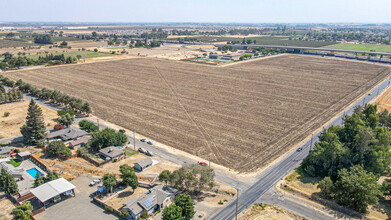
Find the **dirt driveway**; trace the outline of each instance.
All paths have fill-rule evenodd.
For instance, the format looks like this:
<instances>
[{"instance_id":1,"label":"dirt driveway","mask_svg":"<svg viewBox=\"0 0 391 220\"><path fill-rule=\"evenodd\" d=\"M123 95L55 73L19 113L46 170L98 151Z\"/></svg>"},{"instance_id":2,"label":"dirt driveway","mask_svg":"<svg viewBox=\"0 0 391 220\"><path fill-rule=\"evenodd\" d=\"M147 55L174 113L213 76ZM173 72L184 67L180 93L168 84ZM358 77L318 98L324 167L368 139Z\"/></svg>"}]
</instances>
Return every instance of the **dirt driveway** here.
<instances>
[{"instance_id":1,"label":"dirt driveway","mask_svg":"<svg viewBox=\"0 0 391 220\"><path fill-rule=\"evenodd\" d=\"M67 200L58 203L48 208L43 212L35 216L38 220L69 219L81 219L85 220L92 219L106 220L119 219L111 214L106 213L102 208L93 203L90 194L96 190L96 187L90 187L89 184L93 179L93 178L85 176L81 176L76 179L70 182L76 186L75 192L77 197L67 199Z\"/></svg>"}]
</instances>

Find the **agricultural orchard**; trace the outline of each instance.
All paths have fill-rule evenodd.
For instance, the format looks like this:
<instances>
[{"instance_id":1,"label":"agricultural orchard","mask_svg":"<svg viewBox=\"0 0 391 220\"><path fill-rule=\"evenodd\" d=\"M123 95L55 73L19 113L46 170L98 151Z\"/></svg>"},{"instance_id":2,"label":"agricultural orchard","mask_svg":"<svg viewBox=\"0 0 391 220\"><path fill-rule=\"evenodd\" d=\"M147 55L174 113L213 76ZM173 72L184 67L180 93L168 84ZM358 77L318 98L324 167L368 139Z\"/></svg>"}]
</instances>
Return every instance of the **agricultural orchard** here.
<instances>
[{"instance_id":1,"label":"agricultural orchard","mask_svg":"<svg viewBox=\"0 0 391 220\"><path fill-rule=\"evenodd\" d=\"M188 152L236 170L244 172L254 171L269 163L289 150L355 100L388 76L391 69L380 66L355 62L294 55L283 55L277 57L252 61L223 67L211 66L185 62L143 58L64 66L13 72L4 74L14 80L21 79L36 86L57 89L90 102L96 116L137 132L165 144Z\"/></svg>"}]
</instances>

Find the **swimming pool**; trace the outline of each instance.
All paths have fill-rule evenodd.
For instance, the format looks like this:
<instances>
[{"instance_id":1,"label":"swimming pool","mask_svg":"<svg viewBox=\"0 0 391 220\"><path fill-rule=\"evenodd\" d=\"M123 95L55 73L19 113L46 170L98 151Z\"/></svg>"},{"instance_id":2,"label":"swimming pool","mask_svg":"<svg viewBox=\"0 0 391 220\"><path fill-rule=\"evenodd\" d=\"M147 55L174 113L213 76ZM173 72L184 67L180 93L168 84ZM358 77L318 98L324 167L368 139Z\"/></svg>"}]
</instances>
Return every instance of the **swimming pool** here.
<instances>
[{"instance_id":1,"label":"swimming pool","mask_svg":"<svg viewBox=\"0 0 391 220\"><path fill-rule=\"evenodd\" d=\"M116 148L121 149L122 147L121 146L117 146Z\"/></svg>"},{"instance_id":2,"label":"swimming pool","mask_svg":"<svg viewBox=\"0 0 391 220\"><path fill-rule=\"evenodd\" d=\"M35 168L33 168L26 171L29 175L31 175L35 180L37 176L37 174L38 172L40 176L43 175L40 171Z\"/></svg>"}]
</instances>

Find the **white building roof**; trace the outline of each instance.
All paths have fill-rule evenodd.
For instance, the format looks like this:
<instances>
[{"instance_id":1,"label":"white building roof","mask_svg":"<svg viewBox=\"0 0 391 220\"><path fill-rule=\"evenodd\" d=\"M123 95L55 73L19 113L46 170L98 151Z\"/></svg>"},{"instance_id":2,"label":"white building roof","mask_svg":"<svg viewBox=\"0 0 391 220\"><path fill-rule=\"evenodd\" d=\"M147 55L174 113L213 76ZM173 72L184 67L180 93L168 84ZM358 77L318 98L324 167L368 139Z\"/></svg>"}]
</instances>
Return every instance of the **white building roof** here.
<instances>
[{"instance_id":1,"label":"white building roof","mask_svg":"<svg viewBox=\"0 0 391 220\"><path fill-rule=\"evenodd\" d=\"M58 178L60 179L53 180L35 188L31 190L31 193L35 195L41 202L45 202L50 199L56 196L76 188L75 186L63 178Z\"/></svg>"}]
</instances>

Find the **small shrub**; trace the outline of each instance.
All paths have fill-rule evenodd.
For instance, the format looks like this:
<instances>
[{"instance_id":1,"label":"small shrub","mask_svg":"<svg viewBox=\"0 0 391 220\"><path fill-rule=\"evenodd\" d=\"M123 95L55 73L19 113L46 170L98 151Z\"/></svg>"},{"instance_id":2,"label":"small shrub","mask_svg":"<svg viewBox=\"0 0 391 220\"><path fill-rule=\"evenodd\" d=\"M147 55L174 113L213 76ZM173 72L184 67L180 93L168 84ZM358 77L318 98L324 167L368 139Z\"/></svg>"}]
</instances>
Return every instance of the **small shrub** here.
<instances>
[{"instance_id":1,"label":"small shrub","mask_svg":"<svg viewBox=\"0 0 391 220\"><path fill-rule=\"evenodd\" d=\"M219 205L223 205L224 203L221 199L218 203Z\"/></svg>"},{"instance_id":2,"label":"small shrub","mask_svg":"<svg viewBox=\"0 0 391 220\"><path fill-rule=\"evenodd\" d=\"M140 214L140 218L143 219L147 219L149 216L147 212L145 211L144 211Z\"/></svg>"},{"instance_id":3,"label":"small shrub","mask_svg":"<svg viewBox=\"0 0 391 220\"><path fill-rule=\"evenodd\" d=\"M64 129L64 126L60 124L56 124L54 127L55 130L60 130Z\"/></svg>"},{"instance_id":4,"label":"small shrub","mask_svg":"<svg viewBox=\"0 0 391 220\"><path fill-rule=\"evenodd\" d=\"M117 158L116 157L113 161L113 162L117 162Z\"/></svg>"},{"instance_id":5,"label":"small shrub","mask_svg":"<svg viewBox=\"0 0 391 220\"><path fill-rule=\"evenodd\" d=\"M110 213L113 213L114 211L114 209L110 206L106 206L105 209L107 211Z\"/></svg>"},{"instance_id":6,"label":"small shrub","mask_svg":"<svg viewBox=\"0 0 391 220\"><path fill-rule=\"evenodd\" d=\"M7 117L10 115L10 112L4 112L4 115L2 116Z\"/></svg>"},{"instance_id":7,"label":"small shrub","mask_svg":"<svg viewBox=\"0 0 391 220\"><path fill-rule=\"evenodd\" d=\"M128 216L129 216L130 213L126 210L124 209L122 209L120 215L120 217L125 218Z\"/></svg>"}]
</instances>

